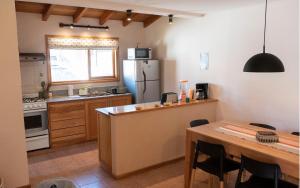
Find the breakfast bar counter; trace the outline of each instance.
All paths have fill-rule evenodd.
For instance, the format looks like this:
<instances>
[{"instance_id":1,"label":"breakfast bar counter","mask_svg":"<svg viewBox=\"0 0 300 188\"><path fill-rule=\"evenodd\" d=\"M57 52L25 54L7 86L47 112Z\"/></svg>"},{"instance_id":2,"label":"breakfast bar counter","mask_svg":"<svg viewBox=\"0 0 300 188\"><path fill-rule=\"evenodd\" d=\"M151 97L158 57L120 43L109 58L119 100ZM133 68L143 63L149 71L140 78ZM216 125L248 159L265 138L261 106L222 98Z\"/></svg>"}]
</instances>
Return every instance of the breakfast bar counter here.
<instances>
[{"instance_id":1,"label":"breakfast bar counter","mask_svg":"<svg viewBox=\"0 0 300 188\"><path fill-rule=\"evenodd\" d=\"M189 125L190 121L197 119L207 119L211 122L216 121L216 113L217 99L207 99L209 100L193 101L189 103L180 103L165 105L160 105L159 102L138 104L122 106L102 108L96 109L98 115L97 120L99 158L101 166L115 178L119 178L147 168L160 165L167 162L183 158L185 153L185 139L186 129Z\"/></svg>"},{"instance_id":2,"label":"breakfast bar counter","mask_svg":"<svg viewBox=\"0 0 300 188\"><path fill-rule=\"evenodd\" d=\"M111 107L95 109L99 112L108 115L122 115L132 113L137 113L149 111L158 110L166 110L170 108L187 107L185 106L204 104L217 102L217 100L215 99L208 99L206 100L195 100L188 103L176 103L165 105L161 105L160 102L156 102L146 103L137 104L122 106Z\"/></svg>"}]
</instances>

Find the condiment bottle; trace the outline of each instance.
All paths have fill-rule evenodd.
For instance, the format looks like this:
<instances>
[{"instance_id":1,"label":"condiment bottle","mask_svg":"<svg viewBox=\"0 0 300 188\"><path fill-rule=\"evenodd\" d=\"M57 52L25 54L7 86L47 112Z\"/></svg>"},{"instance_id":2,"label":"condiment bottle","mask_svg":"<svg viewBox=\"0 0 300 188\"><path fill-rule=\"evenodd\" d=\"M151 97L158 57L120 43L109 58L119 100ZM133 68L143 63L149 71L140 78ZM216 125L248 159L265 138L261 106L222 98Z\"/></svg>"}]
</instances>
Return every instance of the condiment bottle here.
<instances>
[{"instance_id":1,"label":"condiment bottle","mask_svg":"<svg viewBox=\"0 0 300 188\"><path fill-rule=\"evenodd\" d=\"M180 83L180 87L179 100L181 102L186 102L187 95L188 85L188 81L186 80L180 80L179 85Z\"/></svg>"}]
</instances>

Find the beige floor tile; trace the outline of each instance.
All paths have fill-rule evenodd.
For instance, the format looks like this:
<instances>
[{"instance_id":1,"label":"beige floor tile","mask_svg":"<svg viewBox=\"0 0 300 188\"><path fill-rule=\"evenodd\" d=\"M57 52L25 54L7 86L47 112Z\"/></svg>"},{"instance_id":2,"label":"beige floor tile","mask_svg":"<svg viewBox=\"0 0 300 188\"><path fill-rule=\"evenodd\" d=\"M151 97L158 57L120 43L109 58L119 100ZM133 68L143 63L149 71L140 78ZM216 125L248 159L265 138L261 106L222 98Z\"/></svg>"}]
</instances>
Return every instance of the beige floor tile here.
<instances>
[{"instance_id":1,"label":"beige floor tile","mask_svg":"<svg viewBox=\"0 0 300 188\"><path fill-rule=\"evenodd\" d=\"M33 188L41 181L46 179L58 177L64 177L73 180L81 188L147 188L145 187L154 188L184 188L184 178L183 174L184 170L184 160L180 160L163 166L159 168L155 168L150 170L121 179L117 180L113 178L105 171L101 167L101 165L98 160L98 153L95 141L66 147L52 151L46 154L42 154L35 156L30 156L29 161L30 181ZM207 179L208 176L205 172L197 171L195 180L193 183L193 188L208 188ZM232 180L226 188L233 188L236 174L231 175Z\"/></svg>"}]
</instances>

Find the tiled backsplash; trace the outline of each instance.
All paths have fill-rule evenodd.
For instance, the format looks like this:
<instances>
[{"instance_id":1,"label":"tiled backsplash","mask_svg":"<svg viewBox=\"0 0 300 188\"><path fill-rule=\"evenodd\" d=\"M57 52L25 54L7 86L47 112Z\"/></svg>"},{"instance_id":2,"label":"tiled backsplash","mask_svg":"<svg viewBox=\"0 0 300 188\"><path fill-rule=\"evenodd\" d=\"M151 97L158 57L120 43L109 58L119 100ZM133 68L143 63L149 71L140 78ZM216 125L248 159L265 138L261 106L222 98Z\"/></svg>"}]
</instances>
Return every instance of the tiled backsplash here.
<instances>
[{"instance_id":1,"label":"tiled backsplash","mask_svg":"<svg viewBox=\"0 0 300 188\"><path fill-rule=\"evenodd\" d=\"M47 67L46 63L40 62L20 62L21 70L22 90L23 94L38 93L41 89L41 81L45 81L47 84Z\"/></svg>"}]
</instances>

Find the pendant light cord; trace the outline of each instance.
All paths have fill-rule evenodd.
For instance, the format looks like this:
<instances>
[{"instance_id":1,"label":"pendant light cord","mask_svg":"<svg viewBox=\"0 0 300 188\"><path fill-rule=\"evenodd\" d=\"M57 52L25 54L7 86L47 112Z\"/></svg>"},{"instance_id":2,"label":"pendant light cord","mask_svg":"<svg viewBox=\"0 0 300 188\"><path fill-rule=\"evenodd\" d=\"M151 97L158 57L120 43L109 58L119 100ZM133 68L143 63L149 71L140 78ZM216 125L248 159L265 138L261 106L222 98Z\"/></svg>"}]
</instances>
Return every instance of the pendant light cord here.
<instances>
[{"instance_id":1,"label":"pendant light cord","mask_svg":"<svg viewBox=\"0 0 300 188\"><path fill-rule=\"evenodd\" d=\"M266 35L266 31L267 17L267 12L268 0L266 0L265 11L265 18L264 33L264 40L263 49L263 53L265 53L265 47Z\"/></svg>"}]
</instances>

